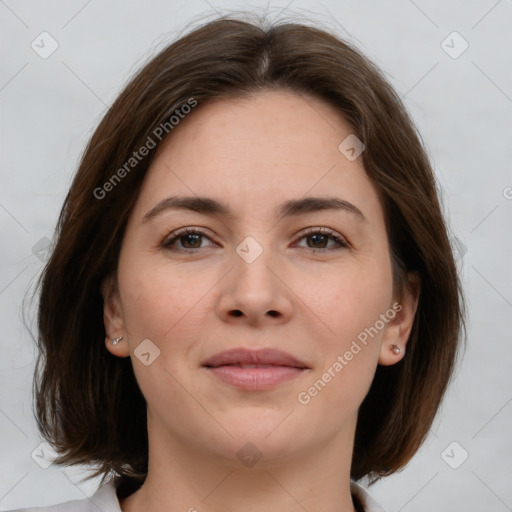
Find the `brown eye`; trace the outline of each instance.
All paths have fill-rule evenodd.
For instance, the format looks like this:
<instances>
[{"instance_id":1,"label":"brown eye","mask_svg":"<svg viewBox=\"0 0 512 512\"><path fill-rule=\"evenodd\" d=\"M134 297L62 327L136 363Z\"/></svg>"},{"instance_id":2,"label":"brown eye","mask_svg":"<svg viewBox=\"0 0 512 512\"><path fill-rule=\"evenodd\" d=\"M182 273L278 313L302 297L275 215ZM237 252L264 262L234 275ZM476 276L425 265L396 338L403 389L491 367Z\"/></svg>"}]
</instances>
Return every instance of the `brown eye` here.
<instances>
[{"instance_id":1,"label":"brown eye","mask_svg":"<svg viewBox=\"0 0 512 512\"><path fill-rule=\"evenodd\" d=\"M342 237L337 234L337 233L326 228L314 228L301 235L300 240L307 239L306 246L298 246L303 247L312 251L329 251L348 247L348 245ZM328 245L331 240L334 244Z\"/></svg>"},{"instance_id":2,"label":"brown eye","mask_svg":"<svg viewBox=\"0 0 512 512\"><path fill-rule=\"evenodd\" d=\"M311 240L313 245L313 248L326 248L326 244L328 243L329 239L328 235L322 234L312 234L314 235L309 235L304 238Z\"/></svg>"},{"instance_id":3,"label":"brown eye","mask_svg":"<svg viewBox=\"0 0 512 512\"><path fill-rule=\"evenodd\" d=\"M175 232L161 244L163 249L179 251L190 251L204 248L206 246L202 246L202 242L204 238L210 239L204 232L195 228L186 228Z\"/></svg>"},{"instance_id":4,"label":"brown eye","mask_svg":"<svg viewBox=\"0 0 512 512\"><path fill-rule=\"evenodd\" d=\"M179 237L180 242L187 248L199 248L201 245L201 240L202 234L187 234Z\"/></svg>"}]
</instances>

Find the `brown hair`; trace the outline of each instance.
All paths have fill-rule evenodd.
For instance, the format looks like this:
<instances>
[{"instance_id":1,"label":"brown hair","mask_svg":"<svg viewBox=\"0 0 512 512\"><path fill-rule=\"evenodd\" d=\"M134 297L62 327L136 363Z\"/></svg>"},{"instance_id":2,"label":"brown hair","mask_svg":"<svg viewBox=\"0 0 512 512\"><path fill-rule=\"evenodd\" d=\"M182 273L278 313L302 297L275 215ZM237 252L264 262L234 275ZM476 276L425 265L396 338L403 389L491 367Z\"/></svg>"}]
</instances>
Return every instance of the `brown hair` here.
<instances>
[{"instance_id":1,"label":"brown hair","mask_svg":"<svg viewBox=\"0 0 512 512\"><path fill-rule=\"evenodd\" d=\"M422 283L419 303L405 358L393 366L378 366L372 386L359 411L351 473L353 480L366 476L376 479L402 468L417 450L428 433L452 373L464 323L463 300L460 284L436 190L433 172L420 138L401 101L379 69L350 44L318 28L294 23L282 23L267 28L227 16L200 26L161 51L135 75L105 115L88 144L60 214L53 251L40 279L38 358L34 378L37 423L42 435L59 453L56 464L90 464L98 469L92 476L103 475L102 483L114 471L139 487L146 478L148 464L146 404L135 379L130 358L114 358L104 347L103 300L99 289L106 278L115 274L126 223L158 144L128 172L126 163L150 138L155 139L155 128L169 122L170 115L193 98L199 105L218 97L237 97L268 89L284 89L321 98L342 115L366 147L362 155L364 168L379 193L383 205L391 250L395 286L406 286L406 272L417 271ZM125 165L121 182L111 180Z\"/></svg>"}]
</instances>

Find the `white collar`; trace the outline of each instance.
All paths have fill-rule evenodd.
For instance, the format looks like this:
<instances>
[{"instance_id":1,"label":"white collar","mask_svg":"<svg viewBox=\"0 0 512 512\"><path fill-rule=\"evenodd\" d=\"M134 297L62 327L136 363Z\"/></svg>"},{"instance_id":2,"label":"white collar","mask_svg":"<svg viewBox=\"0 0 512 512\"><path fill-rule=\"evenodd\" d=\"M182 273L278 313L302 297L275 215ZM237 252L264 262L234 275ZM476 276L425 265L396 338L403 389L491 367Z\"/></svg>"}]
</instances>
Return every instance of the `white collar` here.
<instances>
[{"instance_id":1,"label":"white collar","mask_svg":"<svg viewBox=\"0 0 512 512\"><path fill-rule=\"evenodd\" d=\"M371 496L365 488L352 481L351 484L351 490L352 494L356 495L361 501L364 507L364 512L385 512L384 508L381 507Z\"/></svg>"},{"instance_id":2,"label":"white collar","mask_svg":"<svg viewBox=\"0 0 512 512\"><path fill-rule=\"evenodd\" d=\"M97 511L98 508L104 512L122 512L120 506L119 500L117 496L113 481L111 481L99 487L95 493L89 498L82 501L84 506L90 505L90 508L80 508L80 510L89 511ZM350 488L352 493L358 497L363 504L365 512L385 512L383 508L373 499L365 488L352 481ZM47 508L48 512L53 511L70 510L67 506L71 502L67 502ZM46 511L46 508L38 509ZM86 503L89 499L90 503ZM73 504L77 503L76 500Z\"/></svg>"}]
</instances>

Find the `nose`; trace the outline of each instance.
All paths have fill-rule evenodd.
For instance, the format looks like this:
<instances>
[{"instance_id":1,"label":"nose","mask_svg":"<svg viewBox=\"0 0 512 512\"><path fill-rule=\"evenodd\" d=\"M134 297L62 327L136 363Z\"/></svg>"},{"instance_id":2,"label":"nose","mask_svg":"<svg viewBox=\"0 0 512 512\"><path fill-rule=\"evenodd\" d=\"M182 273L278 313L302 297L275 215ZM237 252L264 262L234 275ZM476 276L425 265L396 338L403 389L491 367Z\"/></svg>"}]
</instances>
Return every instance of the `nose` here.
<instances>
[{"instance_id":1,"label":"nose","mask_svg":"<svg viewBox=\"0 0 512 512\"><path fill-rule=\"evenodd\" d=\"M272 258L268 251L264 250L257 259L249 263L236 253L233 255L232 262L233 266L231 270L221 282L217 309L217 313L222 320L229 323L244 324L256 327L260 326L280 324L288 322L293 315L293 295L282 265L278 265L276 258Z\"/></svg>"}]
</instances>

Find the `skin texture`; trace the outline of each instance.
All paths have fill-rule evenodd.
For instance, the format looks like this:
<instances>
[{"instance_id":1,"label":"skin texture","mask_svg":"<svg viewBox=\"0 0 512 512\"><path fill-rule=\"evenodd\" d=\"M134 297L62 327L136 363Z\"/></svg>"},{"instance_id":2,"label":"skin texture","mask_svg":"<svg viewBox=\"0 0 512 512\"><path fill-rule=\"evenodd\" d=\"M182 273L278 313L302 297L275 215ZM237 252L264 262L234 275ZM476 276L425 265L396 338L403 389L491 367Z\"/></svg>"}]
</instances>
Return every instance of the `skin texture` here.
<instances>
[{"instance_id":1,"label":"skin texture","mask_svg":"<svg viewBox=\"0 0 512 512\"><path fill-rule=\"evenodd\" d=\"M175 128L151 164L136 205L129 220L120 255L117 280L104 283L106 347L115 357L131 357L134 371L148 407L149 475L141 489L121 502L123 512L196 510L295 511L325 512L354 511L350 495L350 466L358 408L366 395L378 364L392 365L404 357L416 307L419 287L411 275L412 290L394 298L389 248L382 207L377 194L359 159L350 162L337 147L351 133L350 126L328 105L316 98L285 91L264 91L243 99L221 99L199 106ZM200 362L222 350L237 348L278 348L305 362L308 368L297 377L265 391L243 391L215 378ZM402 309L345 365L306 405L299 402L298 394L309 389L350 347L359 334L371 326L398 301ZM218 216L179 209L166 210L144 222L144 215L168 195L206 196L228 204L234 216ZM365 220L345 210L321 210L283 219L274 212L283 201L306 197L339 197L361 209ZM172 232L184 227L200 228L208 234L198 239L183 237L174 243L175 251L161 247ZM133 352L147 338L161 351L160 355L146 367ZM249 264L235 250L250 235L264 251ZM301 234L307 228L330 228L348 244L342 248L331 238L325 240ZM236 455L250 441L263 456L251 468L244 465ZM123 341L111 346L109 339L123 335ZM397 356L389 349L392 343L402 350Z\"/></svg>"}]
</instances>

